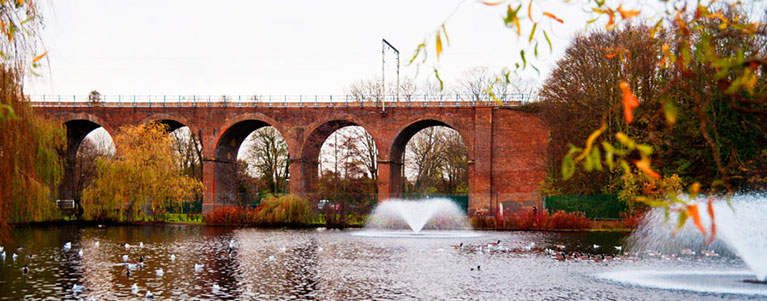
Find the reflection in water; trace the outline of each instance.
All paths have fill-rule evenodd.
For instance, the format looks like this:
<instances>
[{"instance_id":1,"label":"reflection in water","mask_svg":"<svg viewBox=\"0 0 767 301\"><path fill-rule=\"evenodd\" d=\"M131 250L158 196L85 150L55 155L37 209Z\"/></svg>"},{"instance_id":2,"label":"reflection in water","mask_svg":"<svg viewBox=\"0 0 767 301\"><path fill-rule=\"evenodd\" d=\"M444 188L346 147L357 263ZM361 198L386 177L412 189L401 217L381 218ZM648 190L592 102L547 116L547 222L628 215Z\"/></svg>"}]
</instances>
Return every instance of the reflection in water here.
<instances>
[{"instance_id":1,"label":"reflection in water","mask_svg":"<svg viewBox=\"0 0 767 301\"><path fill-rule=\"evenodd\" d=\"M564 243L570 251L594 252L593 244L605 245L601 252L617 252L612 246L623 243L624 234L520 232L484 232L482 237L445 238L374 238L351 235L353 231L322 230L270 230L191 226L120 226L103 228L66 226L15 229L16 246L5 246L6 252L24 246L18 261L0 262L0 300L38 299L50 297L61 299L93 298L100 300L143 299L148 290L158 299L318 299L508 299L704 299L713 297L682 292L625 287L592 276L606 271L655 268L712 266L729 267L743 265L731 259L701 263L693 261L672 263L655 261L597 263L591 262L557 262L543 255L540 250ZM507 248L523 250L534 241L539 251L509 252L477 252L478 248L498 240ZM137 264L129 275L122 255L128 255L128 264ZM26 278L21 271L22 264L29 264L31 271ZM72 243L71 251L61 248L68 240ZM72 290L74 284L84 286L81 293ZM467 246L461 250L451 247L462 242ZM229 253L229 241L234 241L234 249ZM203 269L195 270L194 264L203 264ZM160 267L165 272L161 275L155 273ZM130 288L135 284L137 288L135 294ZM137 263L143 255L143 265ZM82 248L83 256L76 254ZM175 253L175 262L169 259Z\"/></svg>"}]
</instances>

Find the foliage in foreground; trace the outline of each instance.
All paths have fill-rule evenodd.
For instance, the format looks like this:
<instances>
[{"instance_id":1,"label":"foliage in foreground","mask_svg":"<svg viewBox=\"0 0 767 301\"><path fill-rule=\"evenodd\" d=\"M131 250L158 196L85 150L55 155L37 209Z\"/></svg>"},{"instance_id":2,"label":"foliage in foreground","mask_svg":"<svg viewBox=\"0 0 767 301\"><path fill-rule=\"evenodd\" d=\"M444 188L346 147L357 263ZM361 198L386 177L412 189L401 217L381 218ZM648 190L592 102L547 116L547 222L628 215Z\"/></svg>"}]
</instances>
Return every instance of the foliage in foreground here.
<instances>
[{"instance_id":1,"label":"foliage in foreground","mask_svg":"<svg viewBox=\"0 0 767 301\"><path fill-rule=\"evenodd\" d=\"M98 178L82 192L83 218L87 220L105 220L130 221L142 219L146 216L151 216L156 220L162 220L165 216L167 208L178 207L184 202L193 201L195 195L202 190L202 182L185 175L179 164L179 155L173 148L172 138L167 132L166 127L158 123L143 124L145 125L123 127L115 139L121 155L117 158L100 158L98 164Z\"/></svg>"},{"instance_id":2,"label":"foliage in foreground","mask_svg":"<svg viewBox=\"0 0 767 301\"><path fill-rule=\"evenodd\" d=\"M38 6L36 1L1 1L0 6L0 24L2 28L0 36L0 242L8 240L9 223L40 221L56 218L58 214L52 201L63 173L62 164L58 157L57 151L65 148L65 132L62 126L36 115L23 95L22 88L23 77L26 72L35 73L46 53L36 54L39 39L36 34L42 25L41 19L38 15Z\"/></svg>"},{"instance_id":3,"label":"foliage in foreground","mask_svg":"<svg viewBox=\"0 0 767 301\"><path fill-rule=\"evenodd\" d=\"M38 222L53 219L59 215L53 200L56 194L56 189L62 177L63 169L58 152L64 149L66 144L65 130L61 125L35 114L23 97L17 74L4 68L0 73L0 97L3 103L12 107L16 118L0 120L0 131L3 135L0 141L0 233L4 232L8 223Z\"/></svg>"},{"instance_id":4,"label":"foliage in foreground","mask_svg":"<svg viewBox=\"0 0 767 301\"><path fill-rule=\"evenodd\" d=\"M309 201L296 195L289 194L278 197L270 195L263 199L260 205L256 208L233 206L220 207L211 212L204 215L203 220L206 224L217 225L253 225L274 226L279 225L300 226L309 224L311 217L310 205Z\"/></svg>"}]
</instances>

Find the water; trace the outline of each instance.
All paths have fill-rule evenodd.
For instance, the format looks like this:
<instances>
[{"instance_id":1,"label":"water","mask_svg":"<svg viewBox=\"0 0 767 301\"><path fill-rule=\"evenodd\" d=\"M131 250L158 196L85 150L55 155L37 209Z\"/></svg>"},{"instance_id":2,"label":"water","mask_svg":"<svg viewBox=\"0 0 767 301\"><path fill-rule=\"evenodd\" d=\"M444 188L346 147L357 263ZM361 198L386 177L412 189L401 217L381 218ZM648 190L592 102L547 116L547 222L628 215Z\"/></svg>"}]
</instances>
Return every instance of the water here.
<instances>
[{"instance_id":1,"label":"water","mask_svg":"<svg viewBox=\"0 0 767 301\"><path fill-rule=\"evenodd\" d=\"M432 199L414 200L399 200L395 199L385 201L378 205L371 214L367 222L366 227L370 229L409 229L414 233L420 233L425 226L427 229L450 230L470 230L471 228L465 214L462 209L449 199L437 198Z\"/></svg>"},{"instance_id":2,"label":"water","mask_svg":"<svg viewBox=\"0 0 767 301\"><path fill-rule=\"evenodd\" d=\"M637 231L633 233L629 240L632 249L648 256L665 257L674 260L681 258L692 260L702 260L711 257L720 257L731 264L716 269L711 267L689 270L650 270L609 273L604 274L600 277L630 284L661 288L693 290L703 292L736 293L767 295L767 284L744 283L743 280L759 280L764 281L767 276L767 228L763 225L767 204L763 195L753 194L735 195L731 200L732 208L724 199L715 199L713 204L716 233L714 241L710 241L711 219L707 209L708 198L702 196L696 200L702 225L707 233L703 235L690 218L682 229L677 229L678 213L672 211L667 219L662 209L656 209L647 215ZM733 271L732 266L737 266L742 261L748 268Z\"/></svg>"},{"instance_id":3,"label":"water","mask_svg":"<svg viewBox=\"0 0 767 301\"><path fill-rule=\"evenodd\" d=\"M637 300L652 299L679 300L754 299L765 298L757 294L738 295L658 289L624 284L598 277L603 273L640 270L659 271L723 270L740 271L748 269L740 260L725 256L675 260L647 257L635 262L630 260L605 262L573 261L559 262L543 254L543 250L563 243L568 251L617 254L613 246L622 244L625 237L623 233L547 232L479 232L482 237L413 239L393 238L375 238L352 235L362 230L345 231L320 229L293 230L188 226L119 226L103 228L91 227L59 226L14 229L16 245L5 245L6 252L24 246L23 254L15 262L8 258L0 264L0 300L41 299L45 298L72 299L93 297L97 300L143 299L149 289L157 299L254 299L267 300L312 299L322 300L373 299L395 300L410 299L469 299L492 300L597 299ZM121 255L128 255L131 262L143 254L145 264L127 276ZM498 240L510 252L488 251L487 244ZM29 264L32 271L25 277L21 271L22 264ZM236 248L230 257L227 251L232 239ZM78 294L71 289L74 284L85 286ZM70 251L62 248L68 240L72 245ZM194 264L205 265L200 271L195 271ZM130 288L134 283L138 289L135 295ZM163 276L157 276L156 269L164 270ZM464 249L452 248L462 242ZM602 245L597 251L592 248L594 244ZM76 255L81 248L84 256ZM133 246L125 250L126 242ZM175 253L175 262L169 259Z\"/></svg>"}]
</instances>

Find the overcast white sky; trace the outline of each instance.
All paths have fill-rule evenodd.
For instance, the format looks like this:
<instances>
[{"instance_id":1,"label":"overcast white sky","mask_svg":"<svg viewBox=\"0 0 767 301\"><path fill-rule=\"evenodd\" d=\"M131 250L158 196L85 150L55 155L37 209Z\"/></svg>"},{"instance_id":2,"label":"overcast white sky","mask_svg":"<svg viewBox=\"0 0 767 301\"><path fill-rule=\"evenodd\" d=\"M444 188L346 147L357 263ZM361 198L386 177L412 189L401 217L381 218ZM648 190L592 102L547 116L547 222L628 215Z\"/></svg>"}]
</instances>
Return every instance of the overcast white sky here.
<instances>
[{"instance_id":1,"label":"overcast white sky","mask_svg":"<svg viewBox=\"0 0 767 301\"><path fill-rule=\"evenodd\" d=\"M241 1L75 0L46 1L44 40L51 71L30 81L26 88L27 94L85 94L94 88L103 94L149 94L158 95L191 94L233 95L244 94L342 94L353 81L381 76L381 39L385 38L401 51L403 76L416 75L416 66L404 66L420 42L437 28L461 1L457 0L344 0L332 1L298 0ZM511 66L519 59L519 45L526 43L526 34L518 38L513 31L504 27L501 18L505 11L505 6L490 7L471 0L462 3L447 24L451 45L444 52L438 66L441 74L449 82L471 66L486 66L492 69ZM529 68L526 75L543 79L574 33L584 30L584 14L579 6L562 4L561 0L536 1L534 16L544 9L567 21L563 26L545 22L555 46L555 54L550 54L546 46L539 47L544 59L537 63L542 72L541 77ZM433 63L428 63L420 68L420 78L433 77Z\"/></svg>"}]
</instances>

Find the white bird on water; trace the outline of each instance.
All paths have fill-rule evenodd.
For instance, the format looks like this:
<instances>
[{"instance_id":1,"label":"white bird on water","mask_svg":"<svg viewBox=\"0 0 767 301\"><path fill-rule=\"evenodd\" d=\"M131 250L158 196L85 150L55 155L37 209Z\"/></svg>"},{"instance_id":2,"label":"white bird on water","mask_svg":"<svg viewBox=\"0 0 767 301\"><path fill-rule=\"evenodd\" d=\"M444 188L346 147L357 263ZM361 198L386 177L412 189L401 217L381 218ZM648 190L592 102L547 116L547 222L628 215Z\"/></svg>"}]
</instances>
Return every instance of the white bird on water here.
<instances>
[{"instance_id":1,"label":"white bird on water","mask_svg":"<svg viewBox=\"0 0 767 301\"><path fill-rule=\"evenodd\" d=\"M151 299L155 297L153 295L148 289L147 292L145 296L146 298Z\"/></svg>"},{"instance_id":2,"label":"white bird on water","mask_svg":"<svg viewBox=\"0 0 767 301\"><path fill-rule=\"evenodd\" d=\"M276 258L272 255L271 254L268 258L269 261L274 261L275 259Z\"/></svg>"},{"instance_id":3,"label":"white bird on water","mask_svg":"<svg viewBox=\"0 0 767 301\"><path fill-rule=\"evenodd\" d=\"M6 256L5 250L4 252L3 250L1 254L0 252L0 259L1 257L3 261L5 260Z\"/></svg>"},{"instance_id":4,"label":"white bird on water","mask_svg":"<svg viewBox=\"0 0 767 301\"><path fill-rule=\"evenodd\" d=\"M63 245L63 249L66 250L70 250L71 248L71 242L67 242Z\"/></svg>"},{"instance_id":5,"label":"white bird on water","mask_svg":"<svg viewBox=\"0 0 767 301\"><path fill-rule=\"evenodd\" d=\"M131 288L132 293L135 294L138 292L138 288L137 284L134 283Z\"/></svg>"},{"instance_id":6,"label":"white bird on water","mask_svg":"<svg viewBox=\"0 0 767 301\"><path fill-rule=\"evenodd\" d=\"M162 268L156 270L156 275L160 277L162 277L164 274L164 272Z\"/></svg>"},{"instance_id":7,"label":"white bird on water","mask_svg":"<svg viewBox=\"0 0 767 301\"><path fill-rule=\"evenodd\" d=\"M99 245L99 241L95 241L94 244L95 247L98 247Z\"/></svg>"},{"instance_id":8,"label":"white bird on water","mask_svg":"<svg viewBox=\"0 0 767 301\"><path fill-rule=\"evenodd\" d=\"M623 251L622 250L622 246L615 246L615 249L619 252Z\"/></svg>"},{"instance_id":9,"label":"white bird on water","mask_svg":"<svg viewBox=\"0 0 767 301\"><path fill-rule=\"evenodd\" d=\"M212 287L212 291L215 293L216 293L220 290L220 286L216 283L214 283Z\"/></svg>"},{"instance_id":10,"label":"white bird on water","mask_svg":"<svg viewBox=\"0 0 767 301\"><path fill-rule=\"evenodd\" d=\"M176 257L175 254L171 254L170 256L170 260L173 261L175 261Z\"/></svg>"},{"instance_id":11,"label":"white bird on water","mask_svg":"<svg viewBox=\"0 0 767 301\"><path fill-rule=\"evenodd\" d=\"M199 271L203 269L204 265L205 264L195 264L194 267L195 271Z\"/></svg>"},{"instance_id":12,"label":"white bird on water","mask_svg":"<svg viewBox=\"0 0 767 301\"><path fill-rule=\"evenodd\" d=\"M15 253L13 253L12 256L12 260L15 261L18 257L19 256Z\"/></svg>"},{"instance_id":13,"label":"white bird on water","mask_svg":"<svg viewBox=\"0 0 767 301\"><path fill-rule=\"evenodd\" d=\"M139 245L140 248L143 248L144 246L143 242L140 242Z\"/></svg>"},{"instance_id":14,"label":"white bird on water","mask_svg":"<svg viewBox=\"0 0 767 301\"><path fill-rule=\"evenodd\" d=\"M81 292L84 290L84 286L79 285L75 284L73 284L72 289L72 291L76 293Z\"/></svg>"},{"instance_id":15,"label":"white bird on water","mask_svg":"<svg viewBox=\"0 0 767 301\"><path fill-rule=\"evenodd\" d=\"M0 252L3 252L4 251L4 247L2 246L0 246Z\"/></svg>"},{"instance_id":16,"label":"white bird on water","mask_svg":"<svg viewBox=\"0 0 767 301\"><path fill-rule=\"evenodd\" d=\"M83 251L81 248L78 252L78 256L81 257L83 256Z\"/></svg>"},{"instance_id":17,"label":"white bird on water","mask_svg":"<svg viewBox=\"0 0 767 301\"><path fill-rule=\"evenodd\" d=\"M593 247L595 249L599 249L601 246L597 244L594 244Z\"/></svg>"},{"instance_id":18,"label":"white bird on water","mask_svg":"<svg viewBox=\"0 0 767 301\"><path fill-rule=\"evenodd\" d=\"M129 258L128 255L123 255L122 258L123 261L126 262L127 262Z\"/></svg>"},{"instance_id":19,"label":"white bird on water","mask_svg":"<svg viewBox=\"0 0 767 301\"><path fill-rule=\"evenodd\" d=\"M125 243L124 247L126 248L124 249L129 249L130 247L131 246L127 243Z\"/></svg>"}]
</instances>

